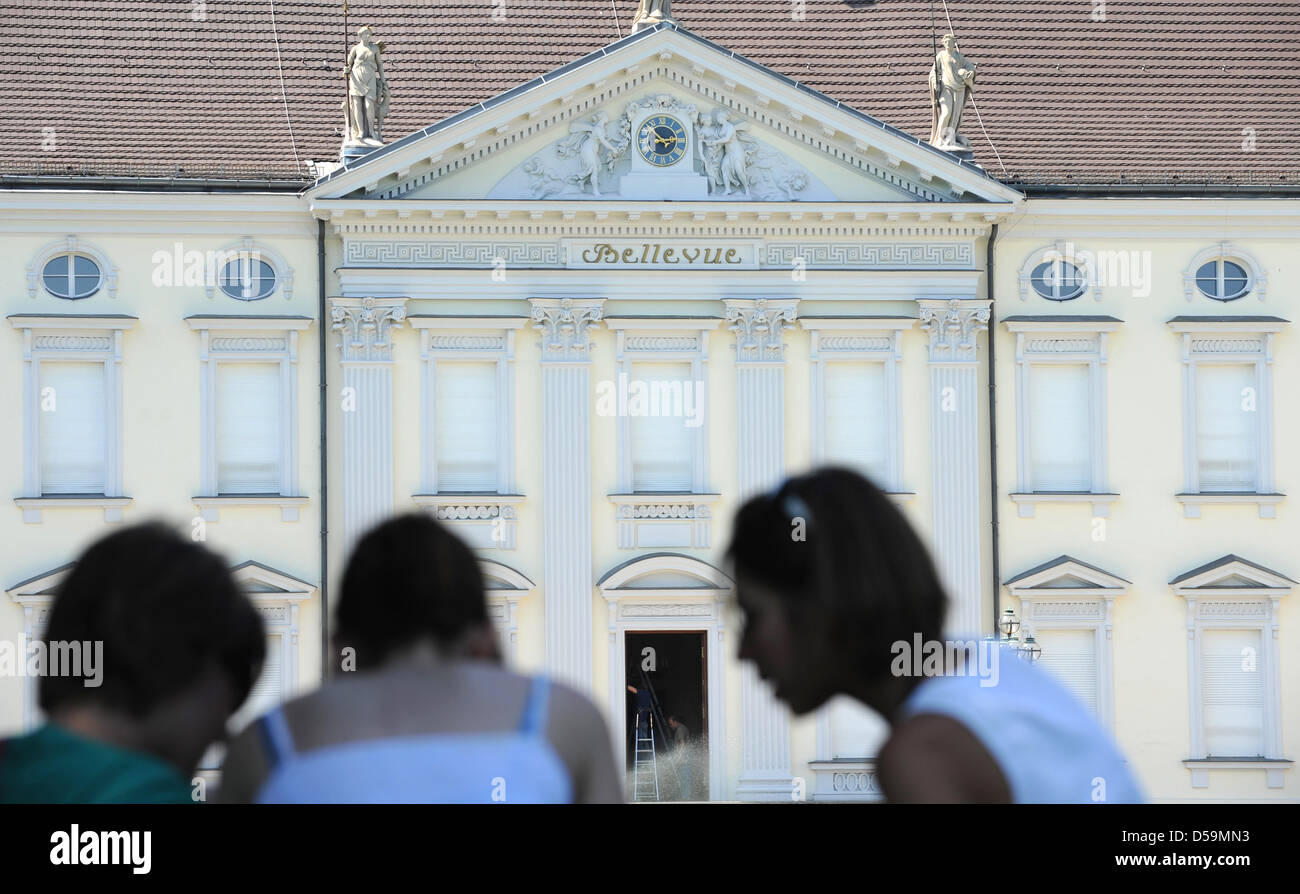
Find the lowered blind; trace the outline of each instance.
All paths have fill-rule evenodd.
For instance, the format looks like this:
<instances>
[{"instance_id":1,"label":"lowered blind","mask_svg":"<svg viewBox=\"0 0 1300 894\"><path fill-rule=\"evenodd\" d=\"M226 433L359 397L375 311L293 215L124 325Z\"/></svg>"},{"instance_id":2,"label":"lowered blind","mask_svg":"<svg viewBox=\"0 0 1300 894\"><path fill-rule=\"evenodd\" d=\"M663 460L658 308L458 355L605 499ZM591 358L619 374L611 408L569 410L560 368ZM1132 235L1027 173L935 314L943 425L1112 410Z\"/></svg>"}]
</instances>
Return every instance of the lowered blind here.
<instances>
[{"instance_id":1,"label":"lowered blind","mask_svg":"<svg viewBox=\"0 0 1300 894\"><path fill-rule=\"evenodd\" d=\"M1201 634L1201 679L1204 725L1204 743L1207 757L1264 757L1264 712L1261 632L1257 629L1202 629Z\"/></svg>"},{"instance_id":2,"label":"lowered blind","mask_svg":"<svg viewBox=\"0 0 1300 894\"><path fill-rule=\"evenodd\" d=\"M692 492L694 485L694 437L702 429L687 427L686 388L695 389L690 363L638 363L632 365L629 384L629 426L633 492ZM645 389L643 403L635 396L640 382ZM632 413L643 405L647 415Z\"/></svg>"},{"instance_id":3,"label":"lowered blind","mask_svg":"<svg viewBox=\"0 0 1300 894\"><path fill-rule=\"evenodd\" d=\"M1254 367L1246 364L1224 365L1198 365L1196 371L1196 421L1198 476L1200 491L1254 491L1257 487L1256 465L1258 429L1258 412L1253 401L1248 400L1256 385Z\"/></svg>"},{"instance_id":4,"label":"lowered blind","mask_svg":"<svg viewBox=\"0 0 1300 894\"><path fill-rule=\"evenodd\" d=\"M282 420L280 377L280 365L272 363L222 363L217 365L216 382L216 424L217 490L219 494L273 494L281 492Z\"/></svg>"},{"instance_id":5,"label":"lowered blind","mask_svg":"<svg viewBox=\"0 0 1300 894\"><path fill-rule=\"evenodd\" d=\"M435 456L437 475L436 489L440 492L494 492L498 490L499 455L498 434L499 401L498 388L498 365L494 362L438 362L435 371Z\"/></svg>"},{"instance_id":6,"label":"lowered blind","mask_svg":"<svg viewBox=\"0 0 1300 894\"><path fill-rule=\"evenodd\" d=\"M266 636L266 655L262 671L246 701L230 718L229 725L234 731L238 731L283 701L286 695L284 687L284 637L278 633Z\"/></svg>"},{"instance_id":7,"label":"lowered blind","mask_svg":"<svg viewBox=\"0 0 1300 894\"><path fill-rule=\"evenodd\" d=\"M42 362L40 366L40 408L39 427L40 479L42 494L90 493L105 494L107 438L105 367L102 363Z\"/></svg>"},{"instance_id":8,"label":"lowered blind","mask_svg":"<svg viewBox=\"0 0 1300 894\"><path fill-rule=\"evenodd\" d=\"M1091 459L1092 444L1090 367L1085 364L1035 364L1029 375L1030 402L1029 407L1031 482L1033 491L1089 492L1092 488Z\"/></svg>"},{"instance_id":9,"label":"lowered blind","mask_svg":"<svg viewBox=\"0 0 1300 894\"><path fill-rule=\"evenodd\" d=\"M1096 633L1091 630L1067 630L1041 629L1036 631L1036 637L1042 649L1041 657L1038 663L1049 671L1096 716L1098 711L1098 666L1096 648Z\"/></svg>"},{"instance_id":10,"label":"lowered blind","mask_svg":"<svg viewBox=\"0 0 1300 894\"><path fill-rule=\"evenodd\" d=\"M888 480L888 434L890 422L886 397L885 368L883 363L849 362L830 362L825 364L824 381L824 463L843 465L860 471L880 487L887 490L893 485Z\"/></svg>"}]
</instances>

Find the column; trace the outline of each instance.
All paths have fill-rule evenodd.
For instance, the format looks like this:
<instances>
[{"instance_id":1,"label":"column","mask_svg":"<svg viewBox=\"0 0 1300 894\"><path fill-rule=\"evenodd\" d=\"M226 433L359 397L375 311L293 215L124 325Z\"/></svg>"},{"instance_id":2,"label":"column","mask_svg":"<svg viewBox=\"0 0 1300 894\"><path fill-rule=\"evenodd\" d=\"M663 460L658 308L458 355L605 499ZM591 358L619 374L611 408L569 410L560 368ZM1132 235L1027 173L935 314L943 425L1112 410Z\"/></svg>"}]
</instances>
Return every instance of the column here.
<instances>
[{"instance_id":1,"label":"column","mask_svg":"<svg viewBox=\"0 0 1300 894\"><path fill-rule=\"evenodd\" d=\"M543 580L546 662L550 672L584 692L593 691L593 586L591 549L590 376L591 330L602 317L603 300L532 299L532 318L542 335L541 349L543 494L542 499L544 562Z\"/></svg>"},{"instance_id":2,"label":"column","mask_svg":"<svg viewBox=\"0 0 1300 894\"><path fill-rule=\"evenodd\" d=\"M957 636L978 635L983 631L981 605L983 573L980 500L981 492L981 426L982 400L978 382L978 333L987 328L991 302L984 300L923 300L918 300L921 325L930 335L929 356L931 391L931 477L934 557L951 601L946 633Z\"/></svg>"},{"instance_id":3,"label":"column","mask_svg":"<svg viewBox=\"0 0 1300 894\"><path fill-rule=\"evenodd\" d=\"M345 557L365 531L393 515L395 490L392 380L393 356L391 333L404 322L406 299L340 298L331 301L332 329L340 333L342 381L338 397L341 415L343 488L343 548Z\"/></svg>"},{"instance_id":4,"label":"column","mask_svg":"<svg viewBox=\"0 0 1300 894\"><path fill-rule=\"evenodd\" d=\"M797 299L727 300L726 317L730 329L736 333L738 480L738 503L775 486L785 474L784 353L783 333L796 319ZM742 729L742 770L736 794L740 800L759 801L790 800L793 794L788 710L776 700L769 685L761 681L751 663L741 667Z\"/></svg>"}]
</instances>

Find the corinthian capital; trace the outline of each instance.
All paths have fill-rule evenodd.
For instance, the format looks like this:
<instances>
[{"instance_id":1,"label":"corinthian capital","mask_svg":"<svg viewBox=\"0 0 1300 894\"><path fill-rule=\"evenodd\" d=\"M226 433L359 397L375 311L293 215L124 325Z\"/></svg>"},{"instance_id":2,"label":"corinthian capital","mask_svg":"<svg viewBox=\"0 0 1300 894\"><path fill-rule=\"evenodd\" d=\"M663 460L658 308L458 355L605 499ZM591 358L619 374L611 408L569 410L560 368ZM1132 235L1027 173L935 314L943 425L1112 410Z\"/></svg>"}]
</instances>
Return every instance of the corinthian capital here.
<instances>
[{"instance_id":1,"label":"corinthian capital","mask_svg":"<svg viewBox=\"0 0 1300 894\"><path fill-rule=\"evenodd\" d=\"M571 298L558 299L531 299L532 307L531 316L536 328L542 331L542 360L547 361L585 361L590 359L590 333L595 324L601 320L603 315L602 307L604 299L595 299L576 302Z\"/></svg>"},{"instance_id":2,"label":"corinthian capital","mask_svg":"<svg viewBox=\"0 0 1300 894\"><path fill-rule=\"evenodd\" d=\"M782 337L784 331L792 325L796 318L797 299L728 299L726 303L726 318L730 329L736 333L737 361L783 361L784 344Z\"/></svg>"},{"instance_id":3,"label":"corinthian capital","mask_svg":"<svg viewBox=\"0 0 1300 894\"><path fill-rule=\"evenodd\" d=\"M342 361L389 362L393 360L391 334L393 326L400 326L406 317L405 298L376 299L372 298L338 298L331 301L332 330L341 334Z\"/></svg>"},{"instance_id":4,"label":"corinthian capital","mask_svg":"<svg viewBox=\"0 0 1300 894\"><path fill-rule=\"evenodd\" d=\"M929 300L923 299L918 302L921 325L930 335L930 362L974 362L977 358L977 336L980 331L986 329L990 314L990 302L983 300Z\"/></svg>"}]
</instances>

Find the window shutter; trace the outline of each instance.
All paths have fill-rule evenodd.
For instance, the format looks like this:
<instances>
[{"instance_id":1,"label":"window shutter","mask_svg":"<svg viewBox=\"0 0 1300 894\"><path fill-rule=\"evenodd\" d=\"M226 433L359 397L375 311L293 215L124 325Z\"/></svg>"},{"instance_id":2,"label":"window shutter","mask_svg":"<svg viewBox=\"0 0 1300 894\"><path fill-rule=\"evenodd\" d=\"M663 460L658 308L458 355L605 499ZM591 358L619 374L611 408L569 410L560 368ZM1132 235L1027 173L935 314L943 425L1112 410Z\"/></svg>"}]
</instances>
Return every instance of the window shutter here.
<instances>
[{"instance_id":1,"label":"window shutter","mask_svg":"<svg viewBox=\"0 0 1300 894\"><path fill-rule=\"evenodd\" d=\"M105 366L101 363L60 362L40 363L39 427L41 491L46 494L106 493L107 436Z\"/></svg>"},{"instance_id":2,"label":"window shutter","mask_svg":"<svg viewBox=\"0 0 1300 894\"><path fill-rule=\"evenodd\" d=\"M1039 664L1050 672L1096 716L1098 712L1098 668L1095 631L1089 629L1073 630L1039 629L1034 632L1042 650Z\"/></svg>"},{"instance_id":3,"label":"window shutter","mask_svg":"<svg viewBox=\"0 0 1300 894\"><path fill-rule=\"evenodd\" d=\"M217 488L218 494L275 494L281 492L282 434L280 365L270 363L222 363L217 365L216 396Z\"/></svg>"},{"instance_id":4,"label":"window shutter","mask_svg":"<svg viewBox=\"0 0 1300 894\"><path fill-rule=\"evenodd\" d=\"M1085 364L1034 364L1029 373L1030 404L1029 408L1031 485L1034 492L1051 491L1086 492L1092 489L1091 368Z\"/></svg>"},{"instance_id":5,"label":"window shutter","mask_svg":"<svg viewBox=\"0 0 1300 894\"><path fill-rule=\"evenodd\" d=\"M438 492L495 492L498 487L499 459L498 428L499 405L498 384L498 365L494 362L437 362L435 370L435 456Z\"/></svg>"},{"instance_id":6,"label":"window shutter","mask_svg":"<svg viewBox=\"0 0 1300 894\"><path fill-rule=\"evenodd\" d=\"M1261 645L1261 632L1257 629L1202 629L1201 634L1201 689L1206 757L1264 757L1264 737L1263 660Z\"/></svg>"},{"instance_id":7,"label":"window shutter","mask_svg":"<svg viewBox=\"0 0 1300 894\"><path fill-rule=\"evenodd\" d=\"M894 486L888 479L888 436L890 424L886 394L884 363L827 362L824 371L824 463L842 465L858 470L883 489L888 490Z\"/></svg>"},{"instance_id":8,"label":"window shutter","mask_svg":"<svg viewBox=\"0 0 1300 894\"><path fill-rule=\"evenodd\" d=\"M285 699L284 638L282 634L271 634L266 637L266 655L261 673L244 704L231 716L229 724L232 729L237 731L267 712Z\"/></svg>"},{"instance_id":9,"label":"window shutter","mask_svg":"<svg viewBox=\"0 0 1300 894\"><path fill-rule=\"evenodd\" d=\"M1201 491L1255 491L1257 487L1256 467L1258 432L1258 408L1251 410L1244 408L1245 399L1243 391L1257 387L1254 366L1242 364L1226 365L1197 365L1196 371L1196 419L1198 478Z\"/></svg>"},{"instance_id":10,"label":"window shutter","mask_svg":"<svg viewBox=\"0 0 1300 894\"><path fill-rule=\"evenodd\" d=\"M701 429L687 426L686 387L695 388L690 363L638 363L631 366L628 399L633 492L691 492L694 488L694 457L695 435ZM645 387L644 403L634 397L633 386L638 381ZM632 410L644 408L645 415L633 415Z\"/></svg>"}]
</instances>

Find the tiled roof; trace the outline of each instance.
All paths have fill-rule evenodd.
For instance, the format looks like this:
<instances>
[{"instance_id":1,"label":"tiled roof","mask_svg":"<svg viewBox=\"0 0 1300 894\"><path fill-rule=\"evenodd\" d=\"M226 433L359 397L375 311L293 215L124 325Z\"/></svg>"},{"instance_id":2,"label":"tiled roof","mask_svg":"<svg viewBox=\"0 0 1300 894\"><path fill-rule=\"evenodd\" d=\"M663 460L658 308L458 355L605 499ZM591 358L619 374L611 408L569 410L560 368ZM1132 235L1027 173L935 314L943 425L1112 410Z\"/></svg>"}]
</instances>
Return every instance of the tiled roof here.
<instances>
[{"instance_id":1,"label":"tiled roof","mask_svg":"<svg viewBox=\"0 0 1300 894\"><path fill-rule=\"evenodd\" d=\"M0 175L87 175L302 180L307 160L335 160L342 137L343 55L361 24L370 24L387 47L383 59L394 95L385 135L397 139L559 67L628 34L635 0L351 0L347 33L340 0L0 0L0 128ZM994 176L1016 183L1220 182L1300 185L1300 4L1293 1L1209 3L1168 0L1104 3L1104 22L1091 18L1103 5L1077 0L948 0L947 9L963 52L980 66L975 95L979 116L968 112L962 128L976 147L976 160ZM911 0L807 0L800 20L794 0L676 0L672 10L680 26L916 136L928 137L931 113L926 81L932 58L931 3ZM944 3L933 5L937 33L947 32Z\"/></svg>"}]
</instances>

